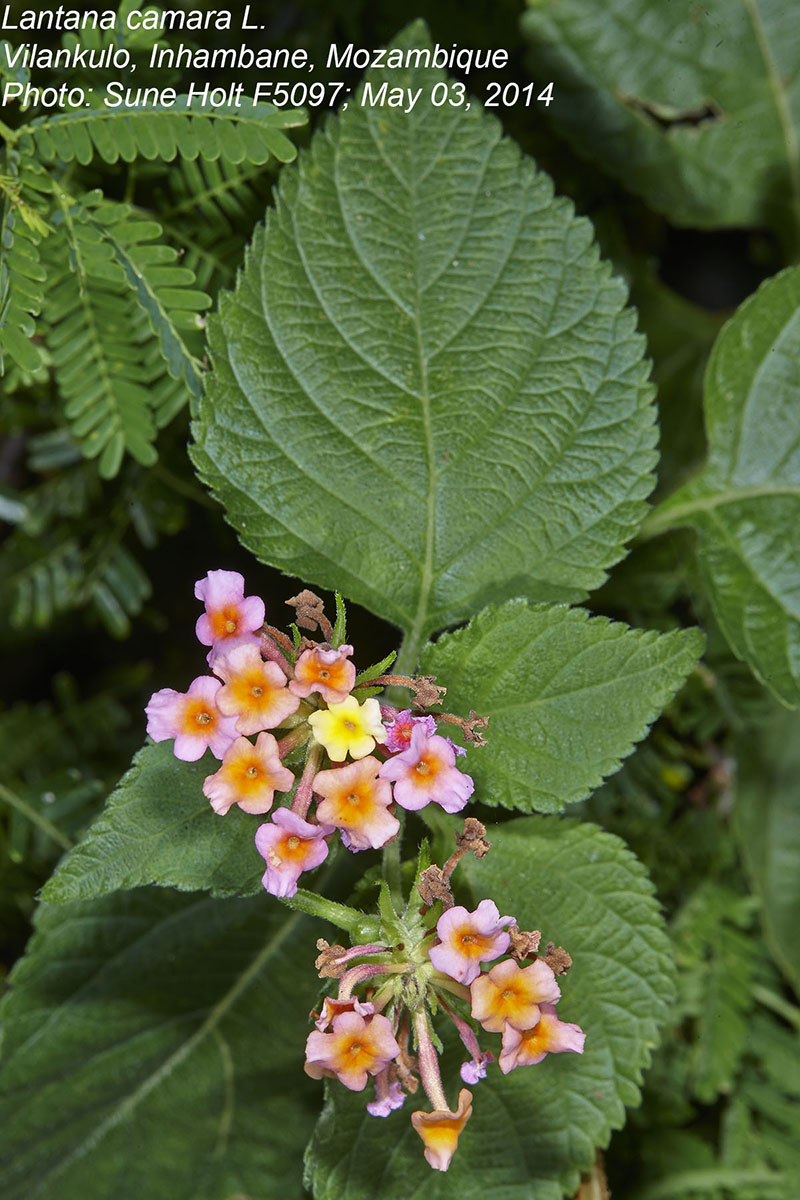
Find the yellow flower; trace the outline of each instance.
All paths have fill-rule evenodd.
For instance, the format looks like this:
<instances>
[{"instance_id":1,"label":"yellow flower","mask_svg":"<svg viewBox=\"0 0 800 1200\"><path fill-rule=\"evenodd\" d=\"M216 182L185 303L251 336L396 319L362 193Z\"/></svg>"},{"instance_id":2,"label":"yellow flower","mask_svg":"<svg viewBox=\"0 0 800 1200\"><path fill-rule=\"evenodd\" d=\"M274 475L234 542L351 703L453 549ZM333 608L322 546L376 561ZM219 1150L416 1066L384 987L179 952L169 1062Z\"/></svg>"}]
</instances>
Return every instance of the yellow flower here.
<instances>
[{"instance_id":1,"label":"yellow flower","mask_svg":"<svg viewBox=\"0 0 800 1200\"><path fill-rule=\"evenodd\" d=\"M341 702L332 704L326 709L311 714L308 719L316 741L324 747L333 762L343 762L348 754L354 759L359 759L371 753L377 741L383 742L387 734L381 721L380 705L376 699L370 697L362 705L351 695Z\"/></svg>"}]
</instances>

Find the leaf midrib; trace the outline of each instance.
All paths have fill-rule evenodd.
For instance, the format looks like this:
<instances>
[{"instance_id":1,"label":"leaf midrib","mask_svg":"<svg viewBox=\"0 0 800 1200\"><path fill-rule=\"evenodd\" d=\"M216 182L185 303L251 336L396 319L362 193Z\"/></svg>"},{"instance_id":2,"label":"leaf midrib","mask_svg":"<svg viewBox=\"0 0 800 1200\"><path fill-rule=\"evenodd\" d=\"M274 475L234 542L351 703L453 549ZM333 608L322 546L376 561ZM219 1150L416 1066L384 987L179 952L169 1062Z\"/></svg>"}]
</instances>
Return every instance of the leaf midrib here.
<instances>
[{"instance_id":1,"label":"leaf midrib","mask_svg":"<svg viewBox=\"0 0 800 1200\"><path fill-rule=\"evenodd\" d=\"M126 1119L160 1082L169 1076L209 1035L214 1034L224 1017L304 918L302 914L296 914L286 920L279 932L272 937L239 975L230 988L210 1011L206 1019L195 1032L176 1048L164 1062L127 1097L118 1103L110 1114L69 1153L55 1164L40 1180L35 1192L31 1194L30 1200L35 1200L50 1183L61 1175L74 1162L90 1151L122 1121Z\"/></svg>"},{"instance_id":2,"label":"leaf midrib","mask_svg":"<svg viewBox=\"0 0 800 1200\"><path fill-rule=\"evenodd\" d=\"M412 235L415 299L413 316L420 375L419 398L422 412L428 486L425 500L426 508L425 547L420 574L420 588L417 609L412 626L407 630L398 656L396 669L400 675L416 669L423 640L428 631L428 605L433 582L433 572L435 545L435 522L438 491L438 474L435 461L428 372L428 365L423 344L420 316L422 295L420 285L419 244L417 217L418 193L416 176L412 174L412 184L409 188ZM416 127L413 121L409 123L409 138L413 146ZM372 136L371 122L369 128Z\"/></svg>"},{"instance_id":3,"label":"leaf midrib","mask_svg":"<svg viewBox=\"0 0 800 1200\"><path fill-rule=\"evenodd\" d=\"M748 14L765 68L769 85L772 92L783 139L790 176L792 196L792 209L796 226L800 229L800 146L777 65L769 43L756 0L743 0L744 6Z\"/></svg>"},{"instance_id":4,"label":"leaf midrib","mask_svg":"<svg viewBox=\"0 0 800 1200\"><path fill-rule=\"evenodd\" d=\"M692 525L691 517L696 513L709 512L716 508L754 498L769 496L791 496L800 497L800 485L782 484L764 484L737 488L731 488L699 496L680 504L655 510L643 524L640 531L640 537L647 538L681 525Z\"/></svg>"}]
</instances>

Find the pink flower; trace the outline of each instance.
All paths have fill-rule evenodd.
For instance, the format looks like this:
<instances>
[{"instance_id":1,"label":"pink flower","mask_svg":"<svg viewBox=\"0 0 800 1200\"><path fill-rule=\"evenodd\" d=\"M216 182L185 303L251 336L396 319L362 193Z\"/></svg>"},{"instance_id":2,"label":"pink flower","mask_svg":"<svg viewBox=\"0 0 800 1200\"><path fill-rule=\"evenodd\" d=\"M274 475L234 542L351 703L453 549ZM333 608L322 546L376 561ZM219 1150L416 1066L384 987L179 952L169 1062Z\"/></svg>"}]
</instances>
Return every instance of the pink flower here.
<instances>
[{"instance_id":1,"label":"pink flower","mask_svg":"<svg viewBox=\"0 0 800 1200\"><path fill-rule=\"evenodd\" d=\"M263 661L258 646L247 644L226 651L215 658L213 669L225 683L215 700L221 712L237 718L236 727L239 733L252 734L279 726L287 717L295 713L301 701L288 690L286 676L276 663Z\"/></svg>"},{"instance_id":2,"label":"pink flower","mask_svg":"<svg viewBox=\"0 0 800 1200\"><path fill-rule=\"evenodd\" d=\"M431 715L415 716L411 710L404 710L397 713L392 723L386 723L387 736L385 742L387 749L393 753L398 753L408 749L414 727L421 725L429 737L436 734L436 721Z\"/></svg>"},{"instance_id":3,"label":"pink flower","mask_svg":"<svg viewBox=\"0 0 800 1200\"><path fill-rule=\"evenodd\" d=\"M326 649L322 647L315 647L304 651L299 657L295 665L295 678L289 685L293 693L299 697L307 697L311 692L318 691L327 703L338 703L346 699L354 686L356 675L355 666L347 660L353 651L352 645L344 645L336 649Z\"/></svg>"},{"instance_id":4,"label":"pink flower","mask_svg":"<svg viewBox=\"0 0 800 1200\"><path fill-rule=\"evenodd\" d=\"M280 763L277 741L270 733L262 732L254 745L246 737L238 737L226 751L220 769L204 781L203 790L216 813L223 815L235 804L248 813L261 814L269 811L272 805L275 791L288 792L294 783L294 774Z\"/></svg>"},{"instance_id":5,"label":"pink flower","mask_svg":"<svg viewBox=\"0 0 800 1200\"><path fill-rule=\"evenodd\" d=\"M463 747L454 742L450 737L445 736L445 740L452 749L456 756L466 756L467 752L466 748Z\"/></svg>"},{"instance_id":6,"label":"pink flower","mask_svg":"<svg viewBox=\"0 0 800 1200\"><path fill-rule=\"evenodd\" d=\"M254 633L263 626L265 618L265 605L259 597L244 597L244 578L240 573L221 570L209 571L205 578L196 582L194 591L196 598L205 602L206 611L196 622L196 634L200 643L213 647L209 659L210 663L218 653L232 649L236 646L248 643L258 646L261 640Z\"/></svg>"},{"instance_id":7,"label":"pink flower","mask_svg":"<svg viewBox=\"0 0 800 1200\"><path fill-rule=\"evenodd\" d=\"M391 1111L402 1107L406 1097L398 1081L389 1082L389 1073L386 1069L377 1076L375 1084L376 1092L376 1099L367 1103L366 1108L370 1115L383 1118L387 1117Z\"/></svg>"},{"instance_id":8,"label":"pink flower","mask_svg":"<svg viewBox=\"0 0 800 1200\"><path fill-rule=\"evenodd\" d=\"M330 827L310 824L289 809L280 808L274 813L272 821L261 825L255 835L255 843L259 852L266 861L267 868L261 882L267 891L278 897L290 897L296 893L298 880L301 873L319 866L327 857L328 845L325 839L332 831Z\"/></svg>"},{"instance_id":9,"label":"pink flower","mask_svg":"<svg viewBox=\"0 0 800 1200\"><path fill-rule=\"evenodd\" d=\"M453 906L439 918L436 929L441 942L429 949L429 956L435 968L462 984L469 985L480 973L480 963L498 958L507 951L510 940L509 935L502 928L515 922L512 916L500 916L497 907L493 901L487 899L480 902L476 910L471 913L462 906Z\"/></svg>"},{"instance_id":10,"label":"pink flower","mask_svg":"<svg viewBox=\"0 0 800 1200\"><path fill-rule=\"evenodd\" d=\"M319 1031L324 1032L331 1026L335 1017L344 1012L355 1012L364 1017L373 1015L375 1011L373 1003L366 1001L360 1001L357 997L351 996L345 999L341 999L329 997L324 998L322 1012L314 1023Z\"/></svg>"},{"instance_id":11,"label":"pink flower","mask_svg":"<svg viewBox=\"0 0 800 1200\"><path fill-rule=\"evenodd\" d=\"M499 1060L500 1069L505 1075L519 1065L532 1065L541 1062L548 1053L573 1052L583 1054L585 1035L578 1025L559 1021L556 1017L554 1005L544 1003L540 1005L541 1015L537 1024L528 1030L518 1030L507 1024L503 1034L502 1049Z\"/></svg>"},{"instance_id":12,"label":"pink flower","mask_svg":"<svg viewBox=\"0 0 800 1200\"><path fill-rule=\"evenodd\" d=\"M399 821L387 811L393 800L389 782L377 778L381 764L374 756L368 756L354 763L318 773L314 779L313 790L325 799L317 806L317 819L341 830L345 845L354 850L382 847L400 830Z\"/></svg>"},{"instance_id":13,"label":"pink flower","mask_svg":"<svg viewBox=\"0 0 800 1200\"><path fill-rule=\"evenodd\" d=\"M368 1075L378 1075L401 1050L394 1037L390 1020L378 1014L365 1018L355 1012L344 1012L333 1019L332 1033L312 1032L307 1038L305 1071L313 1078L320 1078L324 1075L335 1075L349 1090L360 1091L365 1087Z\"/></svg>"},{"instance_id":14,"label":"pink flower","mask_svg":"<svg viewBox=\"0 0 800 1200\"><path fill-rule=\"evenodd\" d=\"M464 1020L439 996L440 1003L443 1009L455 1024L460 1038L471 1058L460 1066L460 1074L463 1081L468 1084L473 1085L486 1076L486 1070L488 1063L494 1060L494 1055L489 1052L482 1052L476 1038L474 1031L469 1023Z\"/></svg>"},{"instance_id":15,"label":"pink flower","mask_svg":"<svg viewBox=\"0 0 800 1200\"><path fill-rule=\"evenodd\" d=\"M381 777L395 781L394 798L401 806L409 810L419 810L432 801L438 803L446 812L453 813L463 808L474 789L473 779L455 767L455 753L445 738L437 735L431 736L423 725L415 724L408 749L385 761L380 771Z\"/></svg>"},{"instance_id":16,"label":"pink flower","mask_svg":"<svg viewBox=\"0 0 800 1200\"><path fill-rule=\"evenodd\" d=\"M174 737L174 755L184 761L195 761L201 758L208 746L214 756L221 760L236 736L235 719L223 715L216 706L215 697L221 686L218 680L210 676L200 676L193 681L185 695L169 688L154 693L145 709L148 718L147 732L156 743Z\"/></svg>"},{"instance_id":17,"label":"pink flower","mask_svg":"<svg viewBox=\"0 0 800 1200\"><path fill-rule=\"evenodd\" d=\"M486 1071L488 1063L494 1060L494 1055L490 1052L484 1052L479 1054L471 1060L462 1064L460 1070L460 1075L463 1081L468 1084L474 1086L481 1079L486 1078Z\"/></svg>"}]
</instances>

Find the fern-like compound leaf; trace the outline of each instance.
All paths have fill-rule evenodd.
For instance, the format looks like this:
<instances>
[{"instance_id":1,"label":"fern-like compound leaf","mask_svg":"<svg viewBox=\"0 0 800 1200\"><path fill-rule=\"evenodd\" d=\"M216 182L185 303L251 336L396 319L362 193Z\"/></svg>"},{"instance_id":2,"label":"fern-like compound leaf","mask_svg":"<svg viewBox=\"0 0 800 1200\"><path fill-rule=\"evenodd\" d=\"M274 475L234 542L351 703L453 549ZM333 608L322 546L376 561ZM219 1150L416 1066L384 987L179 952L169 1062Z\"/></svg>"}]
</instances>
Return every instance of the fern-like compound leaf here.
<instances>
[{"instance_id":1,"label":"fern-like compound leaf","mask_svg":"<svg viewBox=\"0 0 800 1200\"><path fill-rule=\"evenodd\" d=\"M233 163L264 163L273 158L281 162L292 161L297 150L282 130L295 128L305 123L305 114L300 110L282 110L268 104L257 104L242 96L240 106L200 107L182 96L172 105L143 104L139 106L76 110L37 118L24 127L19 139L20 148L27 153L37 153L45 162L53 161L89 163L96 154L111 165L121 160L130 162L139 157L172 161L175 157L225 159Z\"/></svg>"},{"instance_id":2,"label":"fern-like compound leaf","mask_svg":"<svg viewBox=\"0 0 800 1200\"><path fill-rule=\"evenodd\" d=\"M30 184L36 183L34 168L22 169L17 151L9 147L6 156L6 173L0 172L0 323L0 375L4 374L6 356L14 361L26 372L35 372L41 365L41 352L32 339L36 330L36 321L43 304L46 270L40 259L39 245L48 228L34 201L35 193Z\"/></svg>"}]
</instances>

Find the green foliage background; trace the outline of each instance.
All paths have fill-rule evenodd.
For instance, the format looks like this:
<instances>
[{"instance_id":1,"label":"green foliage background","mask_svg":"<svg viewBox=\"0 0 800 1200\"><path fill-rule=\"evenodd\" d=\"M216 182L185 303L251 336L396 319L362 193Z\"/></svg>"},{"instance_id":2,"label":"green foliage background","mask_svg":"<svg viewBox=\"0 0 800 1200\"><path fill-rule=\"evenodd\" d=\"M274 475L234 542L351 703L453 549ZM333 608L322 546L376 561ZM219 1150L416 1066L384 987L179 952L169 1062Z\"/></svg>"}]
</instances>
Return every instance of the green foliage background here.
<instances>
[{"instance_id":1,"label":"green foliage background","mask_svg":"<svg viewBox=\"0 0 800 1200\"><path fill-rule=\"evenodd\" d=\"M302 1195L300 1157L310 1137L305 1183L317 1198L479 1195L554 1200L579 1186L633 1200L786 1200L800 1189L797 732L800 679L800 578L795 535L800 484L800 103L797 29L773 0L664 5L654 0L420 5L435 41L508 47L512 61L502 80L554 82L555 104L498 111L504 130L479 114L451 120L445 152L422 120L411 155L408 117L382 113L382 122L258 111L90 118L7 111L0 181L0 352L3 356L0 585L6 704L0 716L0 923L3 972L20 959L4 1009L4 1195L57 1200L111 1195L196 1200ZM313 925L261 898L250 823L238 811L212 825L198 788L204 769L177 764L166 746L140 748L146 697L199 671L190 600L192 582L212 566L241 569L275 618L293 585L274 568L344 592L360 666L396 647L448 683L452 704L492 715L491 740L474 767L497 849L470 871L464 895L501 894L575 954L574 1013L589 1029L591 1054L546 1076L481 1085L483 1110L447 1176L431 1179L405 1126L365 1120L362 1100L331 1088L316 1132L321 1093L299 1070L306 1011L314 1004ZM331 41L384 45L415 15L397 3L264 5L264 43L303 47L321 64ZM423 232L438 291L406 292L405 250ZM374 287L352 255L328 256L328 220L338 247L358 217ZM309 365L297 301L330 317ZM384 507L354 507L340 481L344 467L368 496L382 495ZM452 247L444 195L459 223L461 276L444 267ZM493 197L459 193L483 156ZM435 852L447 855L453 822L430 820ZM385 146L412 200L374 165ZM488 236L505 276L469 255ZM340 863L329 887L344 899L357 881ZM130 39L142 85L151 37ZM260 468L243 467L240 446L256 437ZM412 339L419 376L397 381ZM483 316L461 312L464 275ZM470 625L423 646L430 634L472 617ZM526 375L525 352L535 346L541 371ZM502 131L553 178L536 173ZM383 415L404 413L384 438ZM500 680L487 676L514 647Z\"/></svg>"}]
</instances>

